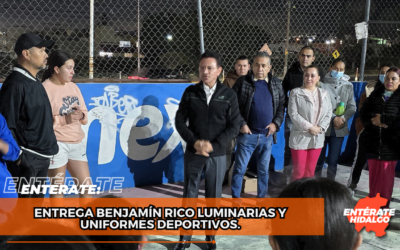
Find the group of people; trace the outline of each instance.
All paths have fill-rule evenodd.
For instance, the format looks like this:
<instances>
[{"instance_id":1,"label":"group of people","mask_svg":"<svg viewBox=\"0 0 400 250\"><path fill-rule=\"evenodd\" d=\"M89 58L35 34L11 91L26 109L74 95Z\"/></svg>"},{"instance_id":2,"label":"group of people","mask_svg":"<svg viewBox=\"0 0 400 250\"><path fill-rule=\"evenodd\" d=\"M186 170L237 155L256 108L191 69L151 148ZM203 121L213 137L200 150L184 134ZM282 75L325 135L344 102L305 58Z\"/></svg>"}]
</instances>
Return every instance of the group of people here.
<instances>
[{"instance_id":1,"label":"group of people","mask_svg":"<svg viewBox=\"0 0 400 250\"><path fill-rule=\"evenodd\" d=\"M176 129L188 145L184 157L184 198L197 198L201 176L204 172L206 197L221 197L223 180L232 164L231 158L232 152L236 148L231 181L231 190L232 198L241 198L243 178L252 155L257 158L257 198L266 198L268 194L269 165L271 156L272 144L277 142L277 133L285 119L284 182L295 182L308 177L321 177L323 166L327 162L327 179L335 180L338 162L345 136L349 135L349 121L354 115L357 109L354 97L353 85L345 74L346 62L340 58L333 60L327 74L319 67L314 64L315 56L312 46L304 46L298 56L299 60L290 67L282 81L270 73L272 67L270 54L265 51L256 52L251 67L247 56L240 56L236 61L235 68L221 84L218 78L222 70L220 54L212 51L206 51L200 56L199 69L200 82L187 88L183 94L176 117ZM388 199L387 208L393 192L396 164L400 157L400 151L396 146L400 137L400 105L399 101L400 93L397 89L399 84L400 69L386 65L381 70L378 82L367 85L367 98L360 106L360 118L363 128L363 145L357 146L363 150L357 150L355 165L352 169L351 188L355 188L366 160L370 169L370 197L375 197L377 193ZM184 242L176 245L175 250L189 248L191 236L185 235L179 239ZM207 243L207 249L217 249L215 244ZM240 205L241 199L234 199L234 205ZM206 236L207 241L215 240L213 236Z\"/></svg>"},{"instance_id":2,"label":"group of people","mask_svg":"<svg viewBox=\"0 0 400 250\"><path fill-rule=\"evenodd\" d=\"M220 54L206 50L199 59L200 82L187 88L183 93L175 119L176 129L187 145L184 157L184 198L197 198L202 174L205 178L205 197L218 199L222 194L222 183L231 165L231 155L236 147L231 188L233 198L241 198L243 178L253 153L257 160L257 198L266 198L268 194L269 169L272 147L277 141L277 134L284 120L285 149L284 166L285 182L290 178L292 189L303 183L311 183L316 186L324 184L303 180L308 177L320 176L326 158L328 166L327 178L334 182L343 140L349 133L348 122L356 112L353 90L353 86L345 74L346 62L340 58L333 60L328 73L314 64L314 48L305 45L299 53L299 60L290 67L282 82L271 73L272 64L270 54L264 51L257 52L252 61L251 70L249 59L245 56L238 57L235 67L222 84L218 78L222 71ZM19 36L14 49L18 57L18 63L4 82L0 92L0 183L10 176L22 178L40 177L36 181L44 180L48 177L65 176L66 170L81 184L90 176L86 154L86 146L82 141L85 135L81 127L88 122L87 108L79 88L71 81L74 74L74 59L64 51L54 51L48 56L45 50L55 44L32 33L27 33ZM353 165L349 186L355 189L364 165L367 160L370 172L370 197L379 193L390 201L393 189L396 162L400 157L400 153L397 147L400 136L400 100L399 83L400 69L386 63L381 68L378 81L368 84L361 99L357 123L358 143L357 156ZM191 235L184 235L176 246L176 250L189 248ZM217 249L213 235L206 237L208 249ZM272 244L283 244L281 236L271 239ZM34 195L17 194L21 197L43 197L44 194ZM47 66L41 81L36 74ZM353 245L358 245L357 236L352 234ZM16 197L16 194L3 194L2 197ZM240 206L240 199L235 199L235 205ZM7 212L10 208L1 207L1 211ZM24 183L17 182L17 190ZM88 193L80 197L91 197ZM50 195L54 198L61 195Z\"/></svg>"},{"instance_id":3,"label":"group of people","mask_svg":"<svg viewBox=\"0 0 400 250\"><path fill-rule=\"evenodd\" d=\"M1 158L0 163L0 179L3 183L7 177L18 177L18 181L15 185L16 190L20 190L21 185L33 185L44 184L48 178L57 177L64 178L67 169L78 185L86 181L86 185L90 185L90 176L86 153L86 146L82 141L85 135L80 125L88 123L87 110L83 97L77 85L71 82L74 72L74 59L64 51L54 51L48 56L45 50L53 45L54 41L44 40L34 33L24 33L17 39L14 50L18 57L18 64L13 68L12 72L5 80L0 91L0 122L1 126L0 145ZM23 194L19 192L3 192L5 182L0 191L1 197L16 198L44 198L44 193ZM38 72L46 68L41 81L37 77ZM62 197L62 194L51 194L50 197L55 198ZM91 197L91 194L83 193L80 197ZM52 185L60 185L54 178ZM8 191L15 187L8 185ZM13 208L8 206L6 212ZM33 184L31 178L36 178Z\"/></svg>"}]
</instances>

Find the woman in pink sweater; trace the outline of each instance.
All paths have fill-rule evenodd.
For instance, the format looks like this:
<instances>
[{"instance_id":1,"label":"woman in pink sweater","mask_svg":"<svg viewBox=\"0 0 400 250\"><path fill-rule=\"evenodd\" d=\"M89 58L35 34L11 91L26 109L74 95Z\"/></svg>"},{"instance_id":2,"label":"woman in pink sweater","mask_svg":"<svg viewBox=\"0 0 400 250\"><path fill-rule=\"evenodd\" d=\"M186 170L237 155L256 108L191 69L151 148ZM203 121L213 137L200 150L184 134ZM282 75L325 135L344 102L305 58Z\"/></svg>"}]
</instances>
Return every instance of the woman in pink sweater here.
<instances>
[{"instance_id":1,"label":"woman in pink sweater","mask_svg":"<svg viewBox=\"0 0 400 250\"><path fill-rule=\"evenodd\" d=\"M77 179L79 185L92 185L86 155L86 146L82 141L85 135L80 125L86 125L88 121L87 114L87 109L82 95L77 85L71 82L74 72L74 60L66 53L62 51L53 51L48 58L48 69L44 72L42 80L51 104L54 122L53 126L59 148L59 152L54 157L51 161L48 173L48 178L59 177L65 178L66 168L72 176ZM51 198L63 197L63 194L51 194ZM90 198L91 194L79 194L83 198ZM56 179L51 183L55 184Z\"/></svg>"}]
</instances>

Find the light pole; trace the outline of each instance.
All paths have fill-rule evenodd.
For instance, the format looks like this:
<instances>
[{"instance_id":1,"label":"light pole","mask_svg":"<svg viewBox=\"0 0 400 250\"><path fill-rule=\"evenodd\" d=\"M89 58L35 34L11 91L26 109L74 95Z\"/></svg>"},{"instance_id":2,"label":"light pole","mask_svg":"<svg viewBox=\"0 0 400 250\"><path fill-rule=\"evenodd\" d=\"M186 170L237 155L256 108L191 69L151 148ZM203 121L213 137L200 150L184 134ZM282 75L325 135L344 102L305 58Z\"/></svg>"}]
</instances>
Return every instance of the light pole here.
<instances>
[{"instance_id":1,"label":"light pole","mask_svg":"<svg viewBox=\"0 0 400 250\"><path fill-rule=\"evenodd\" d=\"M170 45L171 41L172 43L173 37L171 34L167 34L166 39L167 39L168 49L167 53L170 52L171 52L171 43Z\"/></svg>"},{"instance_id":2,"label":"light pole","mask_svg":"<svg viewBox=\"0 0 400 250\"><path fill-rule=\"evenodd\" d=\"M171 34L167 34L166 37L167 43L168 45L166 54L170 56L173 56L174 52L173 54L171 48L171 43L173 39L173 35ZM169 64L168 67L170 66Z\"/></svg>"},{"instance_id":3,"label":"light pole","mask_svg":"<svg viewBox=\"0 0 400 250\"><path fill-rule=\"evenodd\" d=\"M93 49L94 45L94 0L91 0L90 3L90 27L89 46L90 46L89 51L89 79L93 79L94 71L94 47Z\"/></svg>"},{"instance_id":4,"label":"light pole","mask_svg":"<svg viewBox=\"0 0 400 250\"><path fill-rule=\"evenodd\" d=\"M290 24L290 17L291 5L291 1L289 0L288 3L287 23L286 41L285 48L285 54L284 71L284 75L286 75L288 63L288 52L289 42Z\"/></svg>"},{"instance_id":5,"label":"light pole","mask_svg":"<svg viewBox=\"0 0 400 250\"><path fill-rule=\"evenodd\" d=\"M204 52L204 45L203 28L202 15L201 0L199 0L197 1L198 19L199 34L200 42L200 54L203 54Z\"/></svg>"},{"instance_id":6,"label":"light pole","mask_svg":"<svg viewBox=\"0 0 400 250\"><path fill-rule=\"evenodd\" d=\"M327 39L326 44L328 44L328 57L330 53L330 46L331 42L332 41L328 40Z\"/></svg>"},{"instance_id":7,"label":"light pole","mask_svg":"<svg viewBox=\"0 0 400 250\"><path fill-rule=\"evenodd\" d=\"M310 45L308 44L314 42L312 41L314 40L310 37L309 39L308 37L307 45Z\"/></svg>"}]
</instances>

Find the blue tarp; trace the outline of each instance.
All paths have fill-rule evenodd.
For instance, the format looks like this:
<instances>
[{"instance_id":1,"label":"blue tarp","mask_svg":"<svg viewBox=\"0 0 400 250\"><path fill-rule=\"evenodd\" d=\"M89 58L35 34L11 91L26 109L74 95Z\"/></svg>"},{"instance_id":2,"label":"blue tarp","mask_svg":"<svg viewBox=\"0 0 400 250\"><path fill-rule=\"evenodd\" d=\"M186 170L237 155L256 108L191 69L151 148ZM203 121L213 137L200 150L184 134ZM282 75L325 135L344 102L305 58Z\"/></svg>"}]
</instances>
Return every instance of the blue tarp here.
<instances>
[{"instance_id":1,"label":"blue tarp","mask_svg":"<svg viewBox=\"0 0 400 250\"><path fill-rule=\"evenodd\" d=\"M119 84L107 84L86 83L78 85L82 93L89 111L89 124L82 127L86 134L88 160L90 171L93 181L100 177L124 177L122 188L158 184L170 182L178 182L183 180L183 163L184 145L175 128L174 119L182 93L189 84L143 84L139 83ZM341 163L351 163L355 155L356 138L353 118L349 123L351 127L351 134L345 140L342 149ZM284 123L281 129L278 133L278 143L273 146L272 153L275 159L275 170L283 169L284 137ZM355 99L358 105L360 96L364 92L365 82L353 82ZM109 190L109 183L104 187ZM359 115L357 111L354 119Z\"/></svg>"},{"instance_id":2,"label":"blue tarp","mask_svg":"<svg viewBox=\"0 0 400 250\"><path fill-rule=\"evenodd\" d=\"M180 138L176 137L176 131L174 127L174 121L175 113L183 91L190 84L78 84L85 99L91 121L86 127L88 141L87 154L89 158L89 164L92 177L106 177L110 176L125 177L123 187L129 187L181 181L183 180L183 149ZM351 162L354 157L355 149L355 137L354 124L350 121L352 133L343 143L341 162ZM284 135L284 123L278 135L278 144L274 145L272 152L275 159L275 170L283 169ZM359 98L364 89L365 83L355 82L354 87L355 98L358 104Z\"/></svg>"}]
</instances>

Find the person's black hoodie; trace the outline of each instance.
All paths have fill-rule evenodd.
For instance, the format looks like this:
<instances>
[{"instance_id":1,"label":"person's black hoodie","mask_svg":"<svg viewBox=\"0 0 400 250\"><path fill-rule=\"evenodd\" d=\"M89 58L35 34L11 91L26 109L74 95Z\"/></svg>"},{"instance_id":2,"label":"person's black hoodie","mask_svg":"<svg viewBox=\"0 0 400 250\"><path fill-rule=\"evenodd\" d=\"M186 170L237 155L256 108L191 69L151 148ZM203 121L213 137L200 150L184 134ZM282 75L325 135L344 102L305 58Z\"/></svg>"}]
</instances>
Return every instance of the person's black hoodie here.
<instances>
[{"instance_id":1,"label":"person's black hoodie","mask_svg":"<svg viewBox=\"0 0 400 250\"><path fill-rule=\"evenodd\" d=\"M3 84L0 90L0 112L4 117L11 132L14 138L23 151L29 151L41 158L40 154L46 156L52 156L58 153L58 147L53 128L53 118L51 106L48 96L40 80L30 74L26 69L19 65L17 65L6 79Z\"/></svg>"},{"instance_id":2,"label":"person's black hoodie","mask_svg":"<svg viewBox=\"0 0 400 250\"><path fill-rule=\"evenodd\" d=\"M295 88L302 87L303 85L303 75L304 73L302 69L301 70L300 62L296 61L298 62L294 62L288 70L282 82L285 95L285 107L287 107L288 103L288 99L289 97L288 92ZM324 68L318 67L319 69L320 82L324 82L325 73L323 69Z\"/></svg>"}]
</instances>

